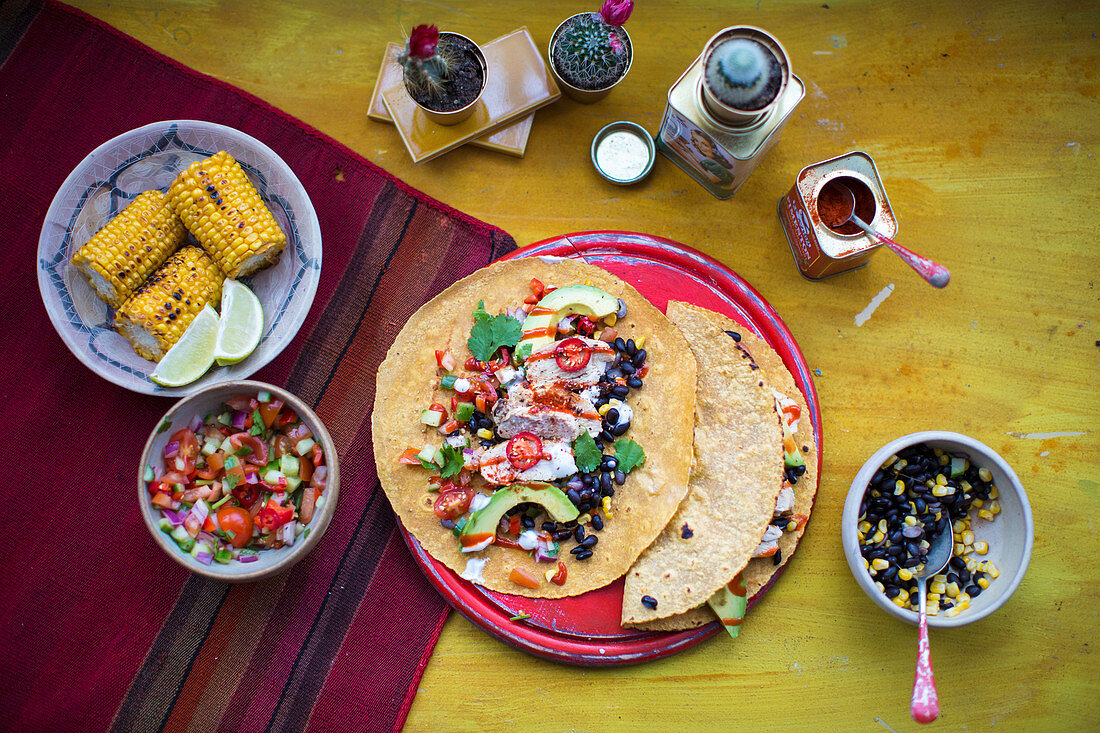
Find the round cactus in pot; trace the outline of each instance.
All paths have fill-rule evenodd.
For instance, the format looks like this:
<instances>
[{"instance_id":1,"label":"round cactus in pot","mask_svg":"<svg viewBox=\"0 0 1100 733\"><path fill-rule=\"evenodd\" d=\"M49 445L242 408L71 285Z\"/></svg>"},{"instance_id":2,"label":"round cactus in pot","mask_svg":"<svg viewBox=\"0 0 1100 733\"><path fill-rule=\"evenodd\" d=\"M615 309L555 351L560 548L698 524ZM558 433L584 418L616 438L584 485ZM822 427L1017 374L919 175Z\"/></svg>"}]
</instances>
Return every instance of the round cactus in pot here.
<instances>
[{"instance_id":1,"label":"round cactus in pot","mask_svg":"<svg viewBox=\"0 0 1100 733\"><path fill-rule=\"evenodd\" d=\"M596 101L590 95L597 92L600 98L626 75L632 61L632 47L630 39L623 26L633 10L633 0L606 0L600 11L577 14L564 21L555 32L550 43L551 66L559 82L563 82L566 92L582 101Z\"/></svg>"},{"instance_id":2,"label":"round cactus in pot","mask_svg":"<svg viewBox=\"0 0 1100 733\"><path fill-rule=\"evenodd\" d=\"M487 70L484 54L474 42L462 35L450 32L439 32L436 26L421 25L414 28L402 52L394 59L403 69L403 80L407 93L432 119L441 124L455 124L468 116L485 87Z\"/></svg>"}]
</instances>

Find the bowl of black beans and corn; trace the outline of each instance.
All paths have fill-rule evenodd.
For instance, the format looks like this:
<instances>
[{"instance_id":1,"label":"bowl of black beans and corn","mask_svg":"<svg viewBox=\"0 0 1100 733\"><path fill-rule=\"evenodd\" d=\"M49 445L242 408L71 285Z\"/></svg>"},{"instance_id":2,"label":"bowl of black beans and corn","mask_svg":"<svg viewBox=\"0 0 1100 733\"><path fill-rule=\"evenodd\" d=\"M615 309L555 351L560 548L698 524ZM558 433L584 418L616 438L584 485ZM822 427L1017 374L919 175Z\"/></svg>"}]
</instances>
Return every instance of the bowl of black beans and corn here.
<instances>
[{"instance_id":1,"label":"bowl of black beans and corn","mask_svg":"<svg viewBox=\"0 0 1100 733\"><path fill-rule=\"evenodd\" d=\"M864 464L851 484L842 515L842 539L846 559L857 582L875 604L897 618L915 624L918 619L918 591L916 574L920 571L932 541L942 532L953 533L953 554L945 570L928 579L928 625L935 627L961 626L986 617L1004 604L1020 584L1030 559L1033 537L1033 521L1025 490L1013 470L994 450L976 440L954 432L928 431L903 436L882 447Z\"/></svg>"}]
</instances>

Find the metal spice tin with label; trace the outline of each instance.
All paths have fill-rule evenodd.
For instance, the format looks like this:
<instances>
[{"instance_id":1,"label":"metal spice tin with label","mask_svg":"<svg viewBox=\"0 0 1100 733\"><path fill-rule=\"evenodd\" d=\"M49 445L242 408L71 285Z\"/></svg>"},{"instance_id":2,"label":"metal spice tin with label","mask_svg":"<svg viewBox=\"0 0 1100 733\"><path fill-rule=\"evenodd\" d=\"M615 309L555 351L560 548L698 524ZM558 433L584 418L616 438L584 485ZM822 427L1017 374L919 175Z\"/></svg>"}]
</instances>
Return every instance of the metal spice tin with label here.
<instances>
[{"instance_id":1,"label":"metal spice tin with label","mask_svg":"<svg viewBox=\"0 0 1100 733\"><path fill-rule=\"evenodd\" d=\"M821 191L829 181L840 178L857 196L857 214L861 195L871 197L864 217L871 227L889 238L895 238L898 227L876 166L870 156L860 151L853 152L808 166L801 170L792 189L778 201L778 213L793 256L801 273L809 279L820 279L864 266L881 243L862 232L848 234L834 230L824 224L816 204Z\"/></svg>"}]
</instances>

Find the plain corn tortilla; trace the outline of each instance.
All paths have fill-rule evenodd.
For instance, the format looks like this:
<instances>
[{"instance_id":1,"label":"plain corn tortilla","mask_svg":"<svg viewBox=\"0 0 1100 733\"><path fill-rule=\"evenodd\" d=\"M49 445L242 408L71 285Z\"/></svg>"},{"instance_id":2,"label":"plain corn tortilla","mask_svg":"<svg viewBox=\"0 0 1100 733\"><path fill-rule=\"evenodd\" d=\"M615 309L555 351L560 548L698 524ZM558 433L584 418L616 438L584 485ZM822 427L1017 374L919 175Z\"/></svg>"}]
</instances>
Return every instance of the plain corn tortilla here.
<instances>
[{"instance_id":1,"label":"plain corn tortilla","mask_svg":"<svg viewBox=\"0 0 1100 733\"><path fill-rule=\"evenodd\" d=\"M683 613L702 604L746 566L771 519L781 485L783 459L782 433L771 390L762 370L724 331L741 327L720 315L673 300L665 313L685 335L698 363L694 441L694 463L685 499L668 525L628 571L625 582L622 619L624 625L635 625ZM657 599L657 608L651 609L641 602L643 595Z\"/></svg>"},{"instance_id":2,"label":"plain corn tortilla","mask_svg":"<svg viewBox=\"0 0 1100 733\"><path fill-rule=\"evenodd\" d=\"M711 314L707 318L724 330L731 330L739 334L742 345L766 374L774 389L798 403L802 414L793 438L805 461L806 470L794 486L793 514L809 517L813 506L818 484L817 467L817 447L808 402L778 353L764 341L739 324L729 325L729 321L719 314ZM792 533L784 531L779 540L781 560L777 565L772 557L751 559L742 574L750 602L790 560L807 526L803 522L801 527ZM648 630L676 630L701 626L717 620L709 606L704 605L679 615L650 622L638 626Z\"/></svg>"},{"instance_id":3,"label":"plain corn tortilla","mask_svg":"<svg viewBox=\"0 0 1100 733\"><path fill-rule=\"evenodd\" d=\"M551 598L576 595L606 585L623 574L664 527L684 496L690 469L696 374L696 363L683 335L633 287L603 269L572 259L532 257L499 262L462 279L417 311L404 326L379 369L372 423L374 452L379 479L400 521L430 555L461 575L469 559L487 559L479 584L490 589L517 595ZM644 465L632 471L612 500L612 512L599 536L599 545L590 559L578 562L565 546L560 557L569 572L563 587L545 581L545 572L557 564L534 562L530 552L493 545L478 553L462 553L457 538L441 526L431 507L436 495L428 491L428 471L396 462L404 449L442 442L439 434L420 423L420 412L433 402L449 402L449 393L440 389L435 349L449 349L460 366L471 356L466 343L479 299L490 314L521 303L530 293L531 278L559 287L586 282L626 301L628 313L614 327L624 339L644 337L649 369L643 388L633 391L628 399L635 416L628 437L640 444L647 455ZM540 579L540 587L530 590L508 580L514 566ZM473 485L487 495L493 491L476 476Z\"/></svg>"}]
</instances>

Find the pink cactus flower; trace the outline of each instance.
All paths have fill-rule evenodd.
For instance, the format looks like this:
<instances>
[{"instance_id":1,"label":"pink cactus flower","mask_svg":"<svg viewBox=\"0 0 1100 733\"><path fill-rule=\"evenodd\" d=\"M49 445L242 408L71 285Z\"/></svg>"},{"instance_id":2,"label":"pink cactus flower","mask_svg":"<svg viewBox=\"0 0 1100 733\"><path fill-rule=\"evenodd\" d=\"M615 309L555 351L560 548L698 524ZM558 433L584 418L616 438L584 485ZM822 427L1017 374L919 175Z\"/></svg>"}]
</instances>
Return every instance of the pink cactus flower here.
<instances>
[{"instance_id":1,"label":"pink cactus flower","mask_svg":"<svg viewBox=\"0 0 1100 733\"><path fill-rule=\"evenodd\" d=\"M409 56L425 60L431 58L435 53L439 38L439 32L437 27L433 25L419 25L412 30L408 44Z\"/></svg>"},{"instance_id":2,"label":"pink cactus flower","mask_svg":"<svg viewBox=\"0 0 1100 733\"><path fill-rule=\"evenodd\" d=\"M605 0L605 1L599 12L604 21L610 25L621 26L628 20L632 12L634 4L632 0Z\"/></svg>"},{"instance_id":3,"label":"pink cactus flower","mask_svg":"<svg viewBox=\"0 0 1100 733\"><path fill-rule=\"evenodd\" d=\"M614 32L609 32L608 37L609 45L615 54L620 55L625 52L625 47L618 35Z\"/></svg>"}]
</instances>

